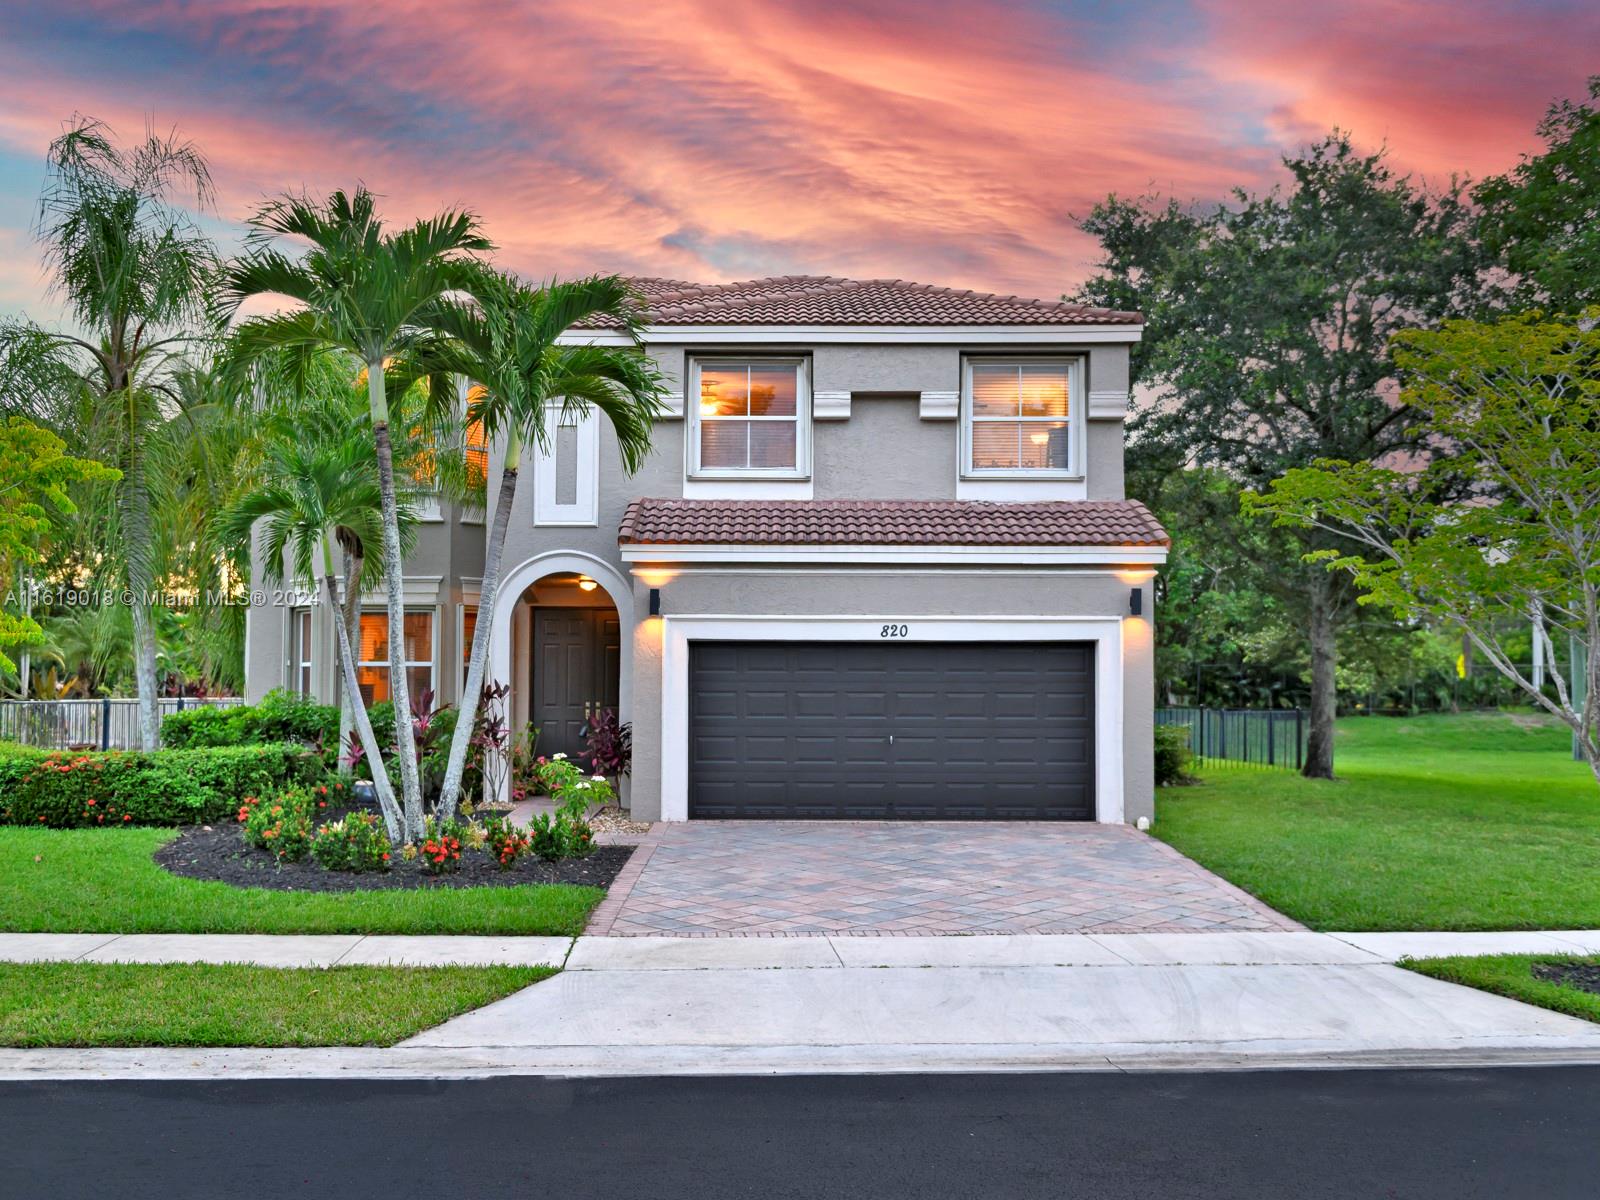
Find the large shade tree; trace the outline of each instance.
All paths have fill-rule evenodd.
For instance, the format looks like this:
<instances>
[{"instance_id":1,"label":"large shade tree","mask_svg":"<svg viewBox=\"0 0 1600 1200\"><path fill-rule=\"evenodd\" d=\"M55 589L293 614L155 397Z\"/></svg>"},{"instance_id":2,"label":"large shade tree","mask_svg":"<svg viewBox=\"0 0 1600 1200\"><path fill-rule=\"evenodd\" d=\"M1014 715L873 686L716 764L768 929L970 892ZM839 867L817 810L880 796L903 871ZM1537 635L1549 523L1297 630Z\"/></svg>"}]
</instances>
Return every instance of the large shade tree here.
<instances>
[{"instance_id":1,"label":"large shade tree","mask_svg":"<svg viewBox=\"0 0 1600 1200\"><path fill-rule=\"evenodd\" d=\"M479 604L465 683L437 807L443 820L455 812L482 688L503 566L504 544L519 481L525 447L547 445L551 428L598 410L613 428L625 471L636 471L650 449L653 423L662 408L663 382L643 352L640 340L641 304L625 280L617 276L600 276L536 287L487 271L473 289L476 304L455 304L440 323L441 337L416 357L415 369L473 380L464 418L502 448L500 477L487 541ZM576 325L598 319L627 338L628 345L566 344L561 337ZM431 392L447 406L454 392L440 385Z\"/></svg>"},{"instance_id":2,"label":"large shade tree","mask_svg":"<svg viewBox=\"0 0 1600 1200\"><path fill-rule=\"evenodd\" d=\"M1135 384L1149 400L1130 425L1134 452L1171 470L1193 465L1218 469L1243 485L1264 485L1288 469L1326 458L1369 463L1411 449L1412 410L1395 404L1390 338L1404 327L1431 323L1474 300L1477 272L1468 211L1455 191L1431 194L1389 169L1382 154L1363 154L1337 134L1285 161L1290 183L1260 196L1238 191L1231 203L1209 211L1190 210L1172 201L1107 199L1083 223L1105 250L1098 271L1079 291L1080 300L1144 312L1147 334L1135 357ZM1291 546L1260 578L1302 621L1310 656L1310 729L1306 774L1332 775L1338 630L1351 614L1354 591L1324 569L1297 565L1299 550L1321 548L1333 534L1307 529L1308 547Z\"/></svg>"},{"instance_id":3,"label":"large shade tree","mask_svg":"<svg viewBox=\"0 0 1600 1200\"><path fill-rule=\"evenodd\" d=\"M1325 531L1341 538L1343 547L1315 550L1313 569L1347 574L1361 587L1366 601L1454 627L1534 704L1560 718L1573 732L1586 760L1600 781L1600 654L1572 656L1582 670L1569 682L1560 666L1557 646L1600 647L1600 318L1600 308L1584 318L1557 321L1528 314L1485 324L1456 320L1435 331L1414 331L1397 339L1405 408L1420 442L1436 450L1421 468L1402 469L1333 458L1289 470L1262 493L1246 496L1246 505L1284 525ZM1526 671L1511 646L1525 638L1530 621L1539 631L1536 667Z\"/></svg>"},{"instance_id":4,"label":"large shade tree","mask_svg":"<svg viewBox=\"0 0 1600 1200\"><path fill-rule=\"evenodd\" d=\"M389 393L386 387L387 362L436 325L450 297L480 277L472 256L492 248L473 214L453 211L392 231L380 220L372 193L361 187L352 193L336 192L324 202L289 196L265 205L252 219L256 244L226 272L226 301L232 310L255 296L277 297L291 302L291 310L242 320L232 336L240 356L300 351L312 353L338 348L356 355L364 365L382 511L381 542L387 606L391 689L398 715L396 726L406 840L419 839L425 823L413 725L403 717L412 707L405 667L403 568ZM282 238L302 240L305 250L294 257L277 247Z\"/></svg>"},{"instance_id":5,"label":"large shade tree","mask_svg":"<svg viewBox=\"0 0 1600 1200\"><path fill-rule=\"evenodd\" d=\"M153 493L162 483L151 462L153 431L167 423L177 398L174 378L205 332L209 292L218 265L214 247L181 202L204 208L212 199L208 168L197 148L174 135L150 133L132 146L119 146L105 125L78 118L50 146L37 226L52 284L74 329L60 330L25 321L0 324L0 410L26 414L61 432L75 449L87 439L97 457L121 471L112 491L116 508L94 566L110 570L131 602L140 741L147 750L158 744L156 594L159 554Z\"/></svg>"}]
</instances>

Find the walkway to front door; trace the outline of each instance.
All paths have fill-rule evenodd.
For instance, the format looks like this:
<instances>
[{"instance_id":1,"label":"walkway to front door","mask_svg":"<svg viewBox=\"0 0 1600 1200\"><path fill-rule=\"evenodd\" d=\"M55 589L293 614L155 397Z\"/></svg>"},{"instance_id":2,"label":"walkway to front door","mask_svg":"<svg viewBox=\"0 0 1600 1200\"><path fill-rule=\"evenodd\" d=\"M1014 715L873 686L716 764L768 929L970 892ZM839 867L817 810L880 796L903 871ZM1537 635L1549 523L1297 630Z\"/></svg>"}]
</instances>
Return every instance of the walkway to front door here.
<instances>
[{"instance_id":1,"label":"walkway to front door","mask_svg":"<svg viewBox=\"0 0 1600 1200\"><path fill-rule=\"evenodd\" d=\"M1157 932L1299 929L1296 924L1154 839L1127 826L1031 823L693 822L657 825L590 921L589 934L693 936L882 935Z\"/></svg>"}]
</instances>

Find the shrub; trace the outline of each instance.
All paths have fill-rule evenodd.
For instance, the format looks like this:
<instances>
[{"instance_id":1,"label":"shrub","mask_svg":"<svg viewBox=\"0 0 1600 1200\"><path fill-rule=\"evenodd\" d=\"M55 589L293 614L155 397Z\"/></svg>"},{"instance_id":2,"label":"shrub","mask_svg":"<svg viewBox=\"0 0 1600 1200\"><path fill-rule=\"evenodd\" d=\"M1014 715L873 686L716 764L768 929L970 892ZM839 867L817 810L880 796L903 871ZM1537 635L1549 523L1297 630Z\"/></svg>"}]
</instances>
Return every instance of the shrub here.
<instances>
[{"instance_id":1,"label":"shrub","mask_svg":"<svg viewBox=\"0 0 1600 1200\"><path fill-rule=\"evenodd\" d=\"M289 786L319 782L324 771L320 759L300 746L279 744L182 750L77 753L22 750L0 752L0 823L70 828L110 824L177 825L221 822L236 812L243 797L273 795Z\"/></svg>"},{"instance_id":2,"label":"shrub","mask_svg":"<svg viewBox=\"0 0 1600 1200\"><path fill-rule=\"evenodd\" d=\"M566 787L584 777L583 769L563 753L558 753L548 758L541 756L533 764L533 777L537 788L546 795L558 799Z\"/></svg>"},{"instance_id":3,"label":"shrub","mask_svg":"<svg viewBox=\"0 0 1600 1200\"><path fill-rule=\"evenodd\" d=\"M320 704L311 699L275 689L254 706L202 707L171 714L164 719L161 726L162 742L166 748L183 749L292 742L317 746L329 754L336 748L339 719L338 706Z\"/></svg>"},{"instance_id":4,"label":"shrub","mask_svg":"<svg viewBox=\"0 0 1600 1200\"><path fill-rule=\"evenodd\" d=\"M570 793L555 812L537 814L530 823L529 839L531 851L546 861L555 861L564 858L585 856L593 847L593 832L585 818L589 805L587 794L581 789L569 789Z\"/></svg>"},{"instance_id":5,"label":"shrub","mask_svg":"<svg viewBox=\"0 0 1600 1200\"><path fill-rule=\"evenodd\" d=\"M391 846L379 816L371 813L358 812L349 814L340 821L318 826L310 844L310 854L325 869L358 873L384 871L388 869L391 858Z\"/></svg>"},{"instance_id":6,"label":"shrub","mask_svg":"<svg viewBox=\"0 0 1600 1200\"><path fill-rule=\"evenodd\" d=\"M1194 778L1188 769L1192 759L1192 753L1189 746L1190 732L1187 726L1177 725L1155 726L1154 751L1155 780L1156 786L1172 786L1192 782Z\"/></svg>"},{"instance_id":7,"label":"shrub","mask_svg":"<svg viewBox=\"0 0 1600 1200\"><path fill-rule=\"evenodd\" d=\"M315 804L311 791L304 788L294 788L282 792L269 800L248 799L239 812L244 824L244 837L247 842L271 853L280 862L298 861L306 855L312 841Z\"/></svg>"},{"instance_id":8,"label":"shrub","mask_svg":"<svg viewBox=\"0 0 1600 1200\"><path fill-rule=\"evenodd\" d=\"M453 872L459 868L461 854L463 829L455 822L439 823L430 818L427 823L426 835L419 849L419 859L425 872L431 875L440 875Z\"/></svg>"},{"instance_id":9,"label":"shrub","mask_svg":"<svg viewBox=\"0 0 1600 1200\"><path fill-rule=\"evenodd\" d=\"M588 732L586 744L590 770L599 775L618 777L631 771L631 724L621 723L615 710L607 708L597 713L592 720Z\"/></svg>"},{"instance_id":10,"label":"shrub","mask_svg":"<svg viewBox=\"0 0 1600 1200\"><path fill-rule=\"evenodd\" d=\"M509 819L502 817L492 817L485 823L486 849L501 869L510 869L517 859L531 848L531 840L528 834L516 827Z\"/></svg>"}]
</instances>

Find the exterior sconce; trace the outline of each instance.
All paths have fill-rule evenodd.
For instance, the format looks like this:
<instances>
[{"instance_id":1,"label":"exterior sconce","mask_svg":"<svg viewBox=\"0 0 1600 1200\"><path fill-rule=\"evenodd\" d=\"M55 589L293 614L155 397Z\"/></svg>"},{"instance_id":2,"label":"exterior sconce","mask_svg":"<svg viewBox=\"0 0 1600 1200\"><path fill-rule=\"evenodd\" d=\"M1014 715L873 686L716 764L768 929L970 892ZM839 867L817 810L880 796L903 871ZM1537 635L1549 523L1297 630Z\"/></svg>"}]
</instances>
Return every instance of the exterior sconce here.
<instances>
[{"instance_id":1,"label":"exterior sconce","mask_svg":"<svg viewBox=\"0 0 1600 1200\"><path fill-rule=\"evenodd\" d=\"M580 577L577 582L577 586L582 590L586 592L592 592L597 588L598 584L594 579L585 575Z\"/></svg>"},{"instance_id":2,"label":"exterior sconce","mask_svg":"<svg viewBox=\"0 0 1600 1200\"><path fill-rule=\"evenodd\" d=\"M1129 607L1131 615L1137 617L1142 615L1143 601L1143 589L1140 587L1133 587L1130 592Z\"/></svg>"},{"instance_id":3,"label":"exterior sconce","mask_svg":"<svg viewBox=\"0 0 1600 1200\"><path fill-rule=\"evenodd\" d=\"M648 596L648 614L653 617L661 616L661 592L659 588L650 588Z\"/></svg>"}]
</instances>

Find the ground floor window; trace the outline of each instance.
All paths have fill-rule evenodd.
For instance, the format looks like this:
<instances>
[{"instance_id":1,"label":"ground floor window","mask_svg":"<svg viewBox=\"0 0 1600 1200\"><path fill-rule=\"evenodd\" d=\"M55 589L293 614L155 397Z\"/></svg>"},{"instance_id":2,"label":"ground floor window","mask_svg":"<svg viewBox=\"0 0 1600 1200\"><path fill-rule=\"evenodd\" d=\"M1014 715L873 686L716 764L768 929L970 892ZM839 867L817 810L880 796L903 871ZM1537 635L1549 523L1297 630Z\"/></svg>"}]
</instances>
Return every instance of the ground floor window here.
<instances>
[{"instance_id":1,"label":"ground floor window","mask_svg":"<svg viewBox=\"0 0 1600 1200\"><path fill-rule=\"evenodd\" d=\"M389 620L386 611L378 610L361 613L357 673L358 683L364 702L370 704L392 699L388 653ZM434 688L434 623L432 610L406 611L403 627L407 680L412 698Z\"/></svg>"},{"instance_id":2,"label":"ground floor window","mask_svg":"<svg viewBox=\"0 0 1600 1200\"><path fill-rule=\"evenodd\" d=\"M461 609L460 640L461 671L459 693L464 693L466 677L470 667L472 645L475 634L478 607L464 604Z\"/></svg>"},{"instance_id":3,"label":"ground floor window","mask_svg":"<svg viewBox=\"0 0 1600 1200\"><path fill-rule=\"evenodd\" d=\"M290 616L291 636L290 640L291 648L290 663L291 671L290 688L296 694L309 697L312 693L312 610L308 608L292 609Z\"/></svg>"}]
</instances>

